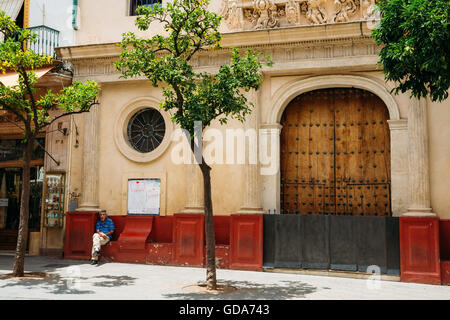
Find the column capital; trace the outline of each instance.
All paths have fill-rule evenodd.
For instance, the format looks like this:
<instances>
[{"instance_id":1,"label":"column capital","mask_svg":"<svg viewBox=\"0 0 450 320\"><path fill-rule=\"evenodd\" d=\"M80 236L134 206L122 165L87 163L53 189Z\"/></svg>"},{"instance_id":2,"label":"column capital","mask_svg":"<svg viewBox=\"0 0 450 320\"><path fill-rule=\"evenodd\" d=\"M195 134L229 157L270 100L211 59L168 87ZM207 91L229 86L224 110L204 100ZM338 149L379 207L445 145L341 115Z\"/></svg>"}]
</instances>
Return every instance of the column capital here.
<instances>
[{"instance_id":1,"label":"column capital","mask_svg":"<svg viewBox=\"0 0 450 320\"><path fill-rule=\"evenodd\" d=\"M260 125L260 129L269 131L269 130L273 129L281 131L281 129L284 127L281 124L277 123L264 123Z\"/></svg>"},{"instance_id":2,"label":"column capital","mask_svg":"<svg viewBox=\"0 0 450 320\"><path fill-rule=\"evenodd\" d=\"M397 120L387 120L389 127L390 130L407 130L408 128L408 119L399 119Z\"/></svg>"},{"instance_id":3,"label":"column capital","mask_svg":"<svg viewBox=\"0 0 450 320\"><path fill-rule=\"evenodd\" d=\"M263 214L267 213L262 209L264 208L247 208L241 207L239 211L237 211L237 214Z\"/></svg>"}]
</instances>

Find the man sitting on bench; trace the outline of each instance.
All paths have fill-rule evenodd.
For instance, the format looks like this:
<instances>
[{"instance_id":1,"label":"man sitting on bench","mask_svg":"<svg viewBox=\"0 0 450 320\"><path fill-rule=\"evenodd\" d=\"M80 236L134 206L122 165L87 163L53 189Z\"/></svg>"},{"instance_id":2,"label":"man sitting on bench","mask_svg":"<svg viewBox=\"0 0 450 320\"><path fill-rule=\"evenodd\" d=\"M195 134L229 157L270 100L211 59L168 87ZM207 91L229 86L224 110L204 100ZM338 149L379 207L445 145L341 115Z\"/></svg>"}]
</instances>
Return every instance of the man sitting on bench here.
<instances>
[{"instance_id":1,"label":"man sitting on bench","mask_svg":"<svg viewBox=\"0 0 450 320\"><path fill-rule=\"evenodd\" d=\"M112 238L112 234L115 229L113 221L109 218L107 216L106 210L102 210L100 213L100 220L97 221L96 226L96 231L93 236L92 256L91 263L93 265L98 264L98 260L101 246L107 244Z\"/></svg>"}]
</instances>

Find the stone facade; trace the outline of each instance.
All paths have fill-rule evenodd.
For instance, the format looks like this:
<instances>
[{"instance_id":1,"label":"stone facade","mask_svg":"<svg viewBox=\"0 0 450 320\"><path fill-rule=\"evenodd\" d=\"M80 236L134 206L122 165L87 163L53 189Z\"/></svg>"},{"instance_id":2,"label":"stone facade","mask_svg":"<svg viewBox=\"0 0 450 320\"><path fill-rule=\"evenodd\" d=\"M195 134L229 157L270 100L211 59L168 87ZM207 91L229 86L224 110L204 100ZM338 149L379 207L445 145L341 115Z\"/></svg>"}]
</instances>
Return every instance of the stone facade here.
<instances>
[{"instance_id":1,"label":"stone facade","mask_svg":"<svg viewBox=\"0 0 450 320\"><path fill-rule=\"evenodd\" d=\"M230 30L235 31L254 30L272 28L297 26L308 25L317 25L335 23L341 23L357 21L373 21L379 18L375 9L375 0L337 0L333 1L319 0L252 0L254 1L223 0L220 12Z\"/></svg>"},{"instance_id":2,"label":"stone facade","mask_svg":"<svg viewBox=\"0 0 450 320\"><path fill-rule=\"evenodd\" d=\"M435 214L442 218L450 218L450 205L446 192L450 187L450 146L447 141L450 134L450 103L446 101L440 104L425 100L415 101L406 94L394 95L390 93L394 85L384 81L384 76L377 63L379 50L370 35L377 18L371 0L272 0L250 1L223 0L213 2L210 7L224 16L222 49L199 54L192 63L199 70L212 72L230 59L229 48L233 46L243 49L252 48L272 56L274 66L264 68L264 80L260 89L249 96L256 108L244 124L231 120L226 127L214 124L214 128L222 132L228 128L254 129L260 132L259 138L268 140L271 150L279 151L280 118L287 104L298 95L315 89L332 88L360 88L374 93L384 101L389 112L389 125L391 132L391 202L393 215L398 216L408 213L426 215ZM92 209L106 209L112 214L126 214L126 179L136 177L163 177L161 213L169 215L182 212L198 212L202 210L202 180L195 166L174 164L170 159L175 144L168 139L161 149L140 160L133 158L131 149L117 141L123 133L123 123L130 114L134 102L138 100L145 104L156 106L161 97L161 91L153 87L143 78L125 80L120 78L113 65L120 52L115 44L124 31L137 31L130 22L135 19L123 13L122 5L109 5L103 23L89 17L98 5L106 5L106 0L94 1L81 0L80 5L84 24L79 32L77 46L58 48L58 55L74 65L74 80L95 80L101 84L102 89L99 108L91 115L73 117L82 137L77 137L78 148L72 150L69 166L70 183L67 193L80 191L82 201ZM240 164L213 164L212 177L214 214L221 215L240 213L280 213L280 183L279 168L272 174L263 174L268 165ZM148 36L162 31L156 26L143 35ZM171 116L163 113L165 119ZM96 39L92 38L95 29Z\"/></svg>"}]
</instances>

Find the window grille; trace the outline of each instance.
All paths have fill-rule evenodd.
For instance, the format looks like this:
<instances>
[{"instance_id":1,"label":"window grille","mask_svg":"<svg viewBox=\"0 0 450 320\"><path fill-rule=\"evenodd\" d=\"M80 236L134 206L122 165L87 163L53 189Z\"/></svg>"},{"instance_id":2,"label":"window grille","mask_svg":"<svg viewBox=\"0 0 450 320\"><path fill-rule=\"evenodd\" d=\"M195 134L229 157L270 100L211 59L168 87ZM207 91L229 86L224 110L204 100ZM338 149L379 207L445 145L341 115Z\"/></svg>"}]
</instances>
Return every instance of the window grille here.
<instances>
[{"instance_id":1,"label":"window grille","mask_svg":"<svg viewBox=\"0 0 450 320\"><path fill-rule=\"evenodd\" d=\"M127 131L128 140L131 146L136 150L142 153L147 153L152 151L158 147L162 142L166 132L165 122L162 115L155 109L151 108L144 108L133 115L128 124Z\"/></svg>"},{"instance_id":2,"label":"window grille","mask_svg":"<svg viewBox=\"0 0 450 320\"><path fill-rule=\"evenodd\" d=\"M161 4L162 2L162 0L131 0L131 2L130 15L134 16L137 15L136 11L139 6L148 6L152 7L156 4Z\"/></svg>"}]
</instances>

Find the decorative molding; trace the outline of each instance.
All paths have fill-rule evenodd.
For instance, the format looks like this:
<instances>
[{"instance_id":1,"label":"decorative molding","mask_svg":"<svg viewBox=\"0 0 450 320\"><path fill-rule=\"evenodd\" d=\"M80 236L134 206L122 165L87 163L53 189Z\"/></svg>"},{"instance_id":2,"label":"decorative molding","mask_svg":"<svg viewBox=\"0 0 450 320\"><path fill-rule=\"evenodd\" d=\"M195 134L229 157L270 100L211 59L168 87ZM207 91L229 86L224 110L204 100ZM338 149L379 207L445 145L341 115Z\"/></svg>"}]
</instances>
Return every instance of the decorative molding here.
<instances>
[{"instance_id":1,"label":"decorative molding","mask_svg":"<svg viewBox=\"0 0 450 320\"><path fill-rule=\"evenodd\" d=\"M274 0L253 0L253 10L245 10L246 13L245 16L253 25L253 29L264 29L278 27L280 23L279 18L284 15L284 11L275 5Z\"/></svg>"},{"instance_id":2,"label":"decorative molding","mask_svg":"<svg viewBox=\"0 0 450 320\"><path fill-rule=\"evenodd\" d=\"M335 88L339 87L344 88L350 88L352 87L366 90L375 94L386 104L390 116L390 120L400 120L400 114L397 102L383 84L366 77L349 75L328 75L324 76L315 76L293 81L285 85L273 94L271 101L271 110L265 123L280 123L280 120L285 108L289 102L297 96L303 93L319 89L331 88Z\"/></svg>"},{"instance_id":3,"label":"decorative molding","mask_svg":"<svg viewBox=\"0 0 450 320\"><path fill-rule=\"evenodd\" d=\"M408 120L406 119L400 119L396 120L389 120L387 121L390 129L391 131L394 130L407 130L408 128Z\"/></svg>"},{"instance_id":4,"label":"decorative molding","mask_svg":"<svg viewBox=\"0 0 450 320\"><path fill-rule=\"evenodd\" d=\"M368 57L372 59L370 63L372 70L378 70L376 63L378 59L377 55L380 49L374 42L372 38L364 36L356 38L325 39L313 41L294 41L281 44L276 44L268 43L250 47L269 55L274 62L275 69L271 68L270 70L289 69L295 64L298 67L302 68L300 63L304 62L304 66L311 65L308 61L314 60L319 61L326 59L332 61L338 59L351 59L351 66L355 68L362 63L368 62L361 59L354 60L353 57ZM114 63L118 58L118 56L101 56L99 51L99 57L91 56L84 58L69 59L74 67L74 80L78 80L83 81L87 79L91 79L99 82L105 82L146 80L145 76L126 80L120 78L120 74L114 69ZM208 71L212 71L229 62L231 57L230 50L228 48L212 51L202 52L193 58L191 62L194 67L200 69L208 69Z\"/></svg>"},{"instance_id":5,"label":"decorative molding","mask_svg":"<svg viewBox=\"0 0 450 320\"><path fill-rule=\"evenodd\" d=\"M264 72L278 75L318 72L322 70L337 72L364 71L381 71L377 65L380 47L375 44L367 24L363 22L352 22L350 23L338 23L323 25L310 25L224 33L221 43L222 49L199 52L191 61L192 65L204 72L213 72L230 61L230 47L236 47L242 50L253 49L269 55L275 63L273 67L263 69ZM74 80L85 81L89 79L102 83L125 81L145 81L146 77L139 77L128 79L122 79L119 72L115 70L114 63L119 57L121 50L115 43L107 43L103 44L87 45L56 48L58 57L72 63L74 67ZM290 19L295 19L295 0L285 0L284 5L284 15ZM276 5L279 0L273 0ZM242 20L236 20L238 24Z\"/></svg>"},{"instance_id":6,"label":"decorative molding","mask_svg":"<svg viewBox=\"0 0 450 320\"><path fill-rule=\"evenodd\" d=\"M220 14L224 16L224 20L229 29L233 31L237 31L267 29L271 29L279 27L309 25L318 25L338 23L343 23L355 21L367 21L373 19L375 14L374 6L376 0L255 0L251 1L247 0L223 0Z\"/></svg>"}]
</instances>

